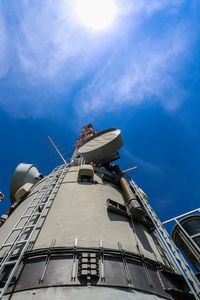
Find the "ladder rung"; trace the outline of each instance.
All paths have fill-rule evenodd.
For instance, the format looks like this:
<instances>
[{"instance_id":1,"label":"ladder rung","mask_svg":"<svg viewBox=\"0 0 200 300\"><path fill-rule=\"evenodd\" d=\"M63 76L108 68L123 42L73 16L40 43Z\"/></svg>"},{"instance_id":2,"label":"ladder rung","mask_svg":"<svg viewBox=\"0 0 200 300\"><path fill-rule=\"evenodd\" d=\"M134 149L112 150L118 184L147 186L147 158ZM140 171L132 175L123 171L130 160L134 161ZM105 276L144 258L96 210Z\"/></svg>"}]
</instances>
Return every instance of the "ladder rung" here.
<instances>
[{"instance_id":1,"label":"ladder rung","mask_svg":"<svg viewBox=\"0 0 200 300\"><path fill-rule=\"evenodd\" d=\"M34 213L33 215L30 216L36 216L42 214L39 212L38 213Z\"/></svg>"},{"instance_id":2,"label":"ladder rung","mask_svg":"<svg viewBox=\"0 0 200 300\"><path fill-rule=\"evenodd\" d=\"M40 197L46 197L46 195L40 195L40 191L37 196L34 200L34 201L38 201L42 198ZM38 196L39 195L41 196Z\"/></svg>"},{"instance_id":3,"label":"ladder rung","mask_svg":"<svg viewBox=\"0 0 200 300\"><path fill-rule=\"evenodd\" d=\"M31 208L33 208L46 204L42 202L38 203L37 203L34 205L29 206L28 209Z\"/></svg>"},{"instance_id":4,"label":"ladder rung","mask_svg":"<svg viewBox=\"0 0 200 300\"><path fill-rule=\"evenodd\" d=\"M36 225L26 225L28 226L14 228L13 231L15 231L24 229L28 228L26 229L34 227Z\"/></svg>"},{"instance_id":5,"label":"ladder rung","mask_svg":"<svg viewBox=\"0 0 200 300\"><path fill-rule=\"evenodd\" d=\"M28 215L25 215L20 218L22 219L23 218L27 218L31 216L31 217L36 216L42 214L40 213L33 213L35 214L30 215L32 214Z\"/></svg>"},{"instance_id":6,"label":"ladder rung","mask_svg":"<svg viewBox=\"0 0 200 300\"><path fill-rule=\"evenodd\" d=\"M21 219L30 217L32 215L25 215L21 217Z\"/></svg>"},{"instance_id":7,"label":"ladder rung","mask_svg":"<svg viewBox=\"0 0 200 300\"><path fill-rule=\"evenodd\" d=\"M24 228L22 227L18 227L16 228L15 228L11 231L16 231L21 230Z\"/></svg>"},{"instance_id":8,"label":"ladder rung","mask_svg":"<svg viewBox=\"0 0 200 300\"><path fill-rule=\"evenodd\" d=\"M32 205L28 207L28 209L31 208L35 208L37 206L37 202L35 205Z\"/></svg>"},{"instance_id":9,"label":"ladder rung","mask_svg":"<svg viewBox=\"0 0 200 300\"><path fill-rule=\"evenodd\" d=\"M3 264L7 265L11 265L16 263L18 261L16 260L10 260L12 261L8 261Z\"/></svg>"},{"instance_id":10,"label":"ladder rung","mask_svg":"<svg viewBox=\"0 0 200 300\"><path fill-rule=\"evenodd\" d=\"M29 240L17 241L15 244L22 244L22 243L26 243ZM14 243L13 243L14 244Z\"/></svg>"},{"instance_id":11,"label":"ladder rung","mask_svg":"<svg viewBox=\"0 0 200 300\"><path fill-rule=\"evenodd\" d=\"M20 244L25 243L28 241L26 240L22 241L19 241L11 243L8 243L1 246L3 247L7 247L11 246L15 244Z\"/></svg>"},{"instance_id":12,"label":"ladder rung","mask_svg":"<svg viewBox=\"0 0 200 300\"><path fill-rule=\"evenodd\" d=\"M31 228L35 226L35 224L31 224L33 225L29 225L22 227L25 228Z\"/></svg>"}]
</instances>

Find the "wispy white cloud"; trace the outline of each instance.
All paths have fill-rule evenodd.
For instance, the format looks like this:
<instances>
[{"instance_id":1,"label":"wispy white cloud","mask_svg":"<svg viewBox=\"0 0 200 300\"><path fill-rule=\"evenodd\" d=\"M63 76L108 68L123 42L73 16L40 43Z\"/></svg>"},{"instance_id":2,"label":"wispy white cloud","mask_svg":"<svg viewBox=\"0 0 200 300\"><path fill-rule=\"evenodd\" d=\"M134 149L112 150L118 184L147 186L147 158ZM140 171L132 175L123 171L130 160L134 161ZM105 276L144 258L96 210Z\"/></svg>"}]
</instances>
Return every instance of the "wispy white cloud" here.
<instances>
[{"instance_id":1,"label":"wispy white cloud","mask_svg":"<svg viewBox=\"0 0 200 300\"><path fill-rule=\"evenodd\" d=\"M0 53L0 79L3 79L10 69L16 76L14 83L16 88L31 87L39 88L43 86L46 90L46 95L43 100L31 99L31 114L35 116L46 114L42 101L46 104L48 100L48 84L50 91L62 91L66 94L65 101L72 90L76 88L77 83L86 78L84 87L74 98L77 115L80 110L89 117L102 110L116 110L123 106L137 105L153 99L160 102L165 108L172 110L176 108L184 97L185 92L176 81L176 76L180 69L183 58L187 53L190 42L186 26L177 23L177 27L167 26L161 34L146 36L141 32L142 39L134 38L142 29L141 24L156 13L162 12L169 15L178 13L181 6L184 1L180 0L169 1L147 0L115 0L120 9L114 27L108 31L95 34L82 26L76 18L73 0L61 0L56 2L48 0L31 2L23 0L17 3L10 1L6 7L2 5L0 20L0 36L1 40ZM18 112L21 106L28 105L27 94L23 99L23 89L20 96L15 99L18 105ZM5 109L10 110L10 102L1 97L0 103Z\"/></svg>"},{"instance_id":2,"label":"wispy white cloud","mask_svg":"<svg viewBox=\"0 0 200 300\"><path fill-rule=\"evenodd\" d=\"M158 1L160 0L151 0L153 1L143 0L138 1L136 0L128 0L124 1L122 0L118 0L117 3L119 4L120 8L120 14L126 16L131 14L131 16L137 19L136 21L138 24L139 20L143 21L144 18L152 16L155 12L163 11L167 14L176 14L181 6L185 1L186 0L176 0L172 1L166 0Z\"/></svg>"},{"instance_id":3,"label":"wispy white cloud","mask_svg":"<svg viewBox=\"0 0 200 300\"><path fill-rule=\"evenodd\" d=\"M32 5L30 2L27 7L22 6L19 14L20 26L19 30L17 33L17 54L18 52L20 66L25 73L31 76L31 81L35 80L35 84L39 84L39 80L56 80L56 76L62 74L64 78L73 79L75 80L81 76L87 66L87 54L85 46L89 41L84 36L79 29L75 21L73 20L72 5L71 1L58 1L57 3L50 1L44 1L38 6L32 9Z\"/></svg>"},{"instance_id":4,"label":"wispy white cloud","mask_svg":"<svg viewBox=\"0 0 200 300\"><path fill-rule=\"evenodd\" d=\"M164 173L164 170L153 163L145 160L133 154L126 148L127 149L122 149L122 154L126 156L126 160L127 158L131 161L132 165L135 164L136 164L138 168L142 168L149 171L149 172L159 174Z\"/></svg>"},{"instance_id":5,"label":"wispy white cloud","mask_svg":"<svg viewBox=\"0 0 200 300\"><path fill-rule=\"evenodd\" d=\"M187 93L178 83L179 75L183 63L183 59L186 55L190 43L184 25L180 25L178 28L169 30L164 36L157 40L146 39L135 46L131 45L127 52L123 56L114 53L110 62L102 72L96 76L89 86L83 89L80 95L81 99L87 99L81 104L85 112L91 111L91 114L107 110L109 111L120 110L122 106L137 106L143 103L148 102L159 101L164 108L168 110L173 110L177 108L185 97Z\"/></svg>"},{"instance_id":6,"label":"wispy white cloud","mask_svg":"<svg viewBox=\"0 0 200 300\"><path fill-rule=\"evenodd\" d=\"M66 78L71 80L70 83L75 83L77 79L85 75L94 63L91 59L100 55L106 51L106 47L109 47L109 42L104 44L105 36L101 34L93 35L80 24L76 17L74 4L74 0L61 0L56 3L53 1L45 0L32 2L24 1L10 4L10 13L6 12L6 9L2 7L2 24L8 19L12 17L12 22L7 21L7 27L1 26L2 32L2 36L8 36L9 44L6 44L4 40L2 42L2 52L6 53L10 46L15 54L15 65L12 65L12 68L24 75L29 84L40 85L43 81L48 82L52 80L56 80L57 76ZM9 61L12 57L9 57L5 60Z\"/></svg>"}]
</instances>

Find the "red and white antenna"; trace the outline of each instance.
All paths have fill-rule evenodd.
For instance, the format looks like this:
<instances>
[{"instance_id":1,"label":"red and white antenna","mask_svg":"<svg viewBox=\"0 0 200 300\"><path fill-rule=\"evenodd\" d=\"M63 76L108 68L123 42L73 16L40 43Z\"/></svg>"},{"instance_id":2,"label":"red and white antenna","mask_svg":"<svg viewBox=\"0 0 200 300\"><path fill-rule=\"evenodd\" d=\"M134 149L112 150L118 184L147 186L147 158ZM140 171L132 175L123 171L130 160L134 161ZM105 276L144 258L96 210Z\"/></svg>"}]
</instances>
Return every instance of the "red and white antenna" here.
<instances>
[{"instance_id":1,"label":"red and white antenna","mask_svg":"<svg viewBox=\"0 0 200 300\"><path fill-rule=\"evenodd\" d=\"M80 134L80 135L77 140L76 143L75 150L72 156L71 162L78 161L76 162L80 162L81 155L78 152L78 150L83 143L90 137L94 135L96 133L94 129L92 124L89 124L85 126L80 129L82 130Z\"/></svg>"}]
</instances>

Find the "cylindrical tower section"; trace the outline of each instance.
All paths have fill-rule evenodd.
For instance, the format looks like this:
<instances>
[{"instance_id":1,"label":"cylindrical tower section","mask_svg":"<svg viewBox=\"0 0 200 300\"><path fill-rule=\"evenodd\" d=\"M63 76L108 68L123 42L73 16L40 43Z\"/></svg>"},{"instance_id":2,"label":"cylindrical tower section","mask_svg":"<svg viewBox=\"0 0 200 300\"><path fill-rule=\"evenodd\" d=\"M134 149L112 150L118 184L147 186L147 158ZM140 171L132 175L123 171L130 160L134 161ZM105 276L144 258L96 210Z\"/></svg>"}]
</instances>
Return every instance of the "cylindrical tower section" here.
<instances>
[{"instance_id":1,"label":"cylindrical tower section","mask_svg":"<svg viewBox=\"0 0 200 300\"><path fill-rule=\"evenodd\" d=\"M77 147L70 164L65 164L54 169L52 173L43 178L39 177L39 181L26 180L22 180L12 194L19 200L11 215L0 228L0 293L4 294L3 299L16 300L37 300L92 299L102 300L121 299L127 300L132 299L156 300L167 299L190 299L190 290L185 280L178 270L175 262L170 255L164 242L156 229L155 223L149 215L147 209L130 181L126 180L118 166L114 166L107 158L115 160L118 155L118 150L123 144L118 130L112 129L97 135L97 146L95 140L94 131L90 123L85 129L78 141ZM84 155L76 150L84 145ZM88 149L83 143L86 135L88 139ZM146 204L147 197L139 190ZM137 208L141 209L142 213L133 213ZM35 174L31 178L35 179Z\"/></svg>"},{"instance_id":2,"label":"cylindrical tower section","mask_svg":"<svg viewBox=\"0 0 200 300\"><path fill-rule=\"evenodd\" d=\"M187 217L178 222L173 229L172 234L172 238L178 247L182 250L193 266L197 272L200 272L200 215L191 215Z\"/></svg>"},{"instance_id":3,"label":"cylindrical tower section","mask_svg":"<svg viewBox=\"0 0 200 300\"><path fill-rule=\"evenodd\" d=\"M176 284L180 284L180 279L175 266L155 231L150 230L150 226L131 218L126 212L124 205L126 196L120 186L115 183L114 174L100 168L92 168L89 173L87 164L84 177L84 165L75 167L65 166L64 176L57 187L54 181L54 187L48 186L49 176L44 178L34 185L26 199L19 205L0 229L0 244L3 244L7 236L13 232L5 244L14 243L18 235L18 231L13 229L18 220L17 228L23 228L27 227L20 239L25 241L29 239L31 226L37 223L37 225L30 239L26 253L13 280L8 288L8 292L14 291L11 299L18 299L21 292L21 299L31 299L32 294L24 291L32 290L37 295L37 299L49 299L49 292L43 288L52 289L52 293L68 295L68 293L75 294L81 299L82 292L81 287L97 286L96 292L97 298L101 293L100 287L108 287L112 289L119 287L124 289L123 299L129 299L131 290L140 290L142 299L154 299L155 295L164 299L176 299L171 292L170 286L177 290ZM19 242L13 254L13 260L19 257L24 245ZM7 265L0 279L6 281L9 273L9 265ZM5 256L6 247L2 247L0 254L1 258ZM25 216L33 214L31 222L27 223ZM110 292L106 293L106 290L102 289L106 299L110 299ZM32 209L41 196L41 201L34 207L38 208L33 213ZM182 279L183 291L188 291ZM140 293L131 294L136 300ZM43 209L42 218L37 222L38 217ZM43 205L48 197L50 197L47 206ZM40 191L45 191L45 198ZM56 171L52 176L56 179ZM56 292L59 287L64 288ZM84 291L89 299L88 292Z\"/></svg>"}]
</instances>

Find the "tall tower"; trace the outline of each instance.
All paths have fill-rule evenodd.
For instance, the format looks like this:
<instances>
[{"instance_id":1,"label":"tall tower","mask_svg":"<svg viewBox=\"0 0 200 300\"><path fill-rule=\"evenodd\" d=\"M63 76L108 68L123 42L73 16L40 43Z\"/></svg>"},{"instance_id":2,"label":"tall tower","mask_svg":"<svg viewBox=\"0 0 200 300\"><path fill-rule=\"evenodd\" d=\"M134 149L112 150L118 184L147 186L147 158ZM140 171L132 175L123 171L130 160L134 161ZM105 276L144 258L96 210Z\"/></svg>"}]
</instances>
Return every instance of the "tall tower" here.
<instances>
[{"instance_id":1,"label":"tall tower","mask_svg":"<svg viewBox=\"0 0 200 300\"><path fill-rule=\"evenodd\" d=\"M120 130L111 128L98 133L94 131L93 126L89 124L83 128L70 162L57 167L48 175L44 177L39 172L35 165L21 164L17 167L13 175L10 192L13 209L9 217L0 228L0 256L1 260L0 271L0 299L25 300L70 299L76 300L95 299L109 300L120 299L140 299L144 300L163 299L199 299L200 286L199 282L164 228L150 205L146 195L127 174L120 169L116 162L119 157L118 151L124 145Z\"/></svg>"}]
</instances>

